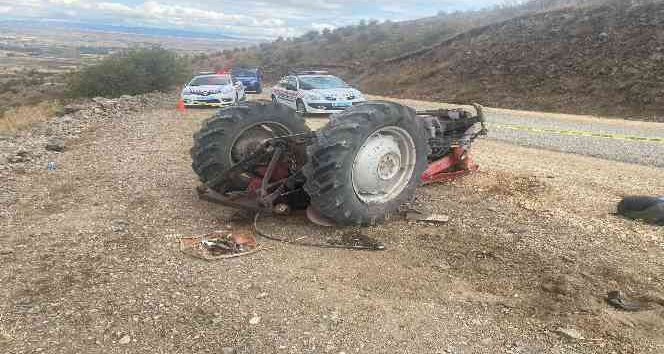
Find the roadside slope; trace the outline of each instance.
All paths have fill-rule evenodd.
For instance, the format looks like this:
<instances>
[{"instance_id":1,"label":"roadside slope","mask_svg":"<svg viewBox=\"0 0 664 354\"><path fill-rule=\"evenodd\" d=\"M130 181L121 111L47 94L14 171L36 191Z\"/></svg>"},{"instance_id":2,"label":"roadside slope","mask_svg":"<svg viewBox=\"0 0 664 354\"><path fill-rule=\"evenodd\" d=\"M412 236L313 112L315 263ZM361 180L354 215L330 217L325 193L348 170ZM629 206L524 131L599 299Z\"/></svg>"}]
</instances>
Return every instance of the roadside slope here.
<instances>
[{"instance_id":1,"label":"roadside slope","mask_svg":"<svg viewBox=\"0 0 664 354\"><path fill-rule=\"evenodd\" d=\"M474 29L432 48L401 60L387 62L364 75L360 83L366 91L382 95L465 103L476 101L490 106L534 110L595 114L664 121L664 87L660 84L664 73L664 2L638 6L620 5L583 8L572 8L520 17L478 29Z\"/></svg>"}]
</instances>

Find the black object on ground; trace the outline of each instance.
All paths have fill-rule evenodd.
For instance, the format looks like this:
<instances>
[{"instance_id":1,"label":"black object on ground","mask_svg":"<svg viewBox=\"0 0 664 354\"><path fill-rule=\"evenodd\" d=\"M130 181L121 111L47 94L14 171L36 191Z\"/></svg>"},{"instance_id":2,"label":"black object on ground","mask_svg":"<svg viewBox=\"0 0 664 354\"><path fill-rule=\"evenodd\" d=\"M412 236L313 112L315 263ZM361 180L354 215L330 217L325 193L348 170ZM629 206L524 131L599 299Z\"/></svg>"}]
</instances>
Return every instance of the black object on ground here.
<instances>
[{"instance_id":1,"label":"black object on ground","mask_svg":"<svg viewBox=\"0 0 664 354\"><path fill-rule=\"evenodd\" d=\"M642 220L654 224L664 226L664 197L632 196L627 196L618 204L618 214L631 219Z\"/></svg>"},{"instance_id":2,"label":"black object on ground","mask_svg":"<svg viewBox=\"0 0 664 354\"><path fill-rule=\"evenodd\" d=\"M635 312L641 310L641 305L636 302L627 301L624 295L621 291L612 291L607 294L607 302L612 306L619 309L630 312Z\"/></svg>"}]
</instances>

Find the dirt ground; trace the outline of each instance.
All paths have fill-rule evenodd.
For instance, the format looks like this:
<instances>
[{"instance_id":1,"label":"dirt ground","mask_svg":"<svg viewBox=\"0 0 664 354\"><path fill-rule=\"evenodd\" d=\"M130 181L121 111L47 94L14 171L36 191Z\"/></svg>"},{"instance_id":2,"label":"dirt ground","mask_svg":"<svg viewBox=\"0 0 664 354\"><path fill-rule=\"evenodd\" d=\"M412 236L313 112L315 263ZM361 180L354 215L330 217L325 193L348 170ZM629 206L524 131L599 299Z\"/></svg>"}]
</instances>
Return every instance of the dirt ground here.
<instances>
[{"instance_id":1,"label":"dirt ground","mask_svg":"<svg viewBox=\"0 0 664 354\"><path fill-rule=\"evenodd\" d=\"M203 234L228 227L249 228L241 223L228 221L235 211L196 199L197 179L190 167L191 135L212 111L198 110L179 113L170 108L147 111L95 125L55 158L58 170L16 174L15 182L20 196L7 211L0 236L0 353L541 353L664 353L664 229L612 216L622 194L659 194L664 190L664 170L510 145L481 139L473 149L482 171L453 183L419 188L415 205L421 209L447 214L451 219L446 225L419 224L401 220L361 230L386 244L386 251L372 252L315 249L260 240L267 250L233 260L210 262L189 258L178 251L178 237ZM299 215L287 218L264 220L261 226L294 238L303 236L312 241L338 237L349 230L312 227ZM607 291L623 290L629 298L641 301L644 311L630 313L617 310L604 303Z\"/></svg>"}]
</instances>

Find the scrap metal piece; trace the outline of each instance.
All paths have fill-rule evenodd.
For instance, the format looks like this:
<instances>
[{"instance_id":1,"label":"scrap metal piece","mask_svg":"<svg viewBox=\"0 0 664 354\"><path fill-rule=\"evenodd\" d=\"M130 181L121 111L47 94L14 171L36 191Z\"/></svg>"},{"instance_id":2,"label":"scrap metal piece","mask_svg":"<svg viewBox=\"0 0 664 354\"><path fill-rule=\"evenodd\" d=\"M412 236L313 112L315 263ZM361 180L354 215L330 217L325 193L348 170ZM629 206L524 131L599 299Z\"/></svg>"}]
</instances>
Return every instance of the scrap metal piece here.
<instances>
[{"instance_id":1,"label":"scrap metal piece","mask_svg":"<svg viewBox=\"0 0 664 354\"><path fill-rule=\"evenodd\" d=\"M184 253L200 259L211 260L233 258L254 253L261 249L253 236L242 233L235 233L215 232L204 236L194 237L186 237L180 239L180 250Z\"/></svg>"},{"instance_id":2,"label":"scrap metal piece","mask_svg":"<svg viewBox=\"0 0 664 354\"><path fill-rule=\"evenodd\" d=\"M628 301L625 297L624 293L621 291L612 291L607 294L607 302L612 306L619 309L630 312L636 312L641 310L641 306L639 303L635 302Z\"/></svg>"}]
</instances>

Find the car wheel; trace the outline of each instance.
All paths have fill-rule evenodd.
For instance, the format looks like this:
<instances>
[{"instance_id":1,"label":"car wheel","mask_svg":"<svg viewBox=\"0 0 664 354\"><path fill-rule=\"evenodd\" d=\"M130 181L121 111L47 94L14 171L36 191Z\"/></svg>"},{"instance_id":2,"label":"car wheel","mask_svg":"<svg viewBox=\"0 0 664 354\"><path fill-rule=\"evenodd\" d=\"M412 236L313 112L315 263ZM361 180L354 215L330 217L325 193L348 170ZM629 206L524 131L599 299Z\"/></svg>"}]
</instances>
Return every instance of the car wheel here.
<instances>
[{"instance_id":1,"label":"car wheel","mask_svg":"<svg viewBox=\"0 0 664 354\"><path fill-rule=\"evenodd\" d=\"M301 115L306 115L307 113L306 106L303 101L298 99L296 103L296 112Z\"/></svg>"}]
</instances>

